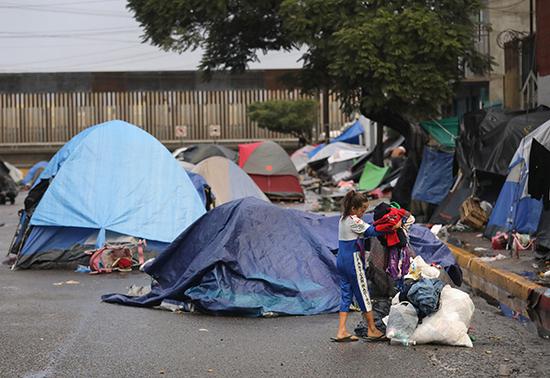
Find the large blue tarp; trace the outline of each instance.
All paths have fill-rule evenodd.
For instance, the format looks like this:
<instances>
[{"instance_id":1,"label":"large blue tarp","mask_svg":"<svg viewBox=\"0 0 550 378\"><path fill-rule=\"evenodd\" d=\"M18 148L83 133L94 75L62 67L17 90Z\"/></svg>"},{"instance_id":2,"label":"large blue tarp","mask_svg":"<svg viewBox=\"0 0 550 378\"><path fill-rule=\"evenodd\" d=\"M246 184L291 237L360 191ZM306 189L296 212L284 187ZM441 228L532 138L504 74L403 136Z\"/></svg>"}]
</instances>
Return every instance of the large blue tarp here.
<instances>
[{"instance_id":1,"label":"large blue tarp","mask_svg":"<svg viewBox=\"0 0 550 378\"><path fill-rule=\"evenodd\" d=\"M148 295L136 298L118 294L111 294L101 297L106 302L145 307L157 306L165 299L192 303L201 310L212 313L258 316L271 312L296 315L308 315L337 311L340 298L340 292L334 254L338 248L338 216L327 217L295 210L284 209L257 199L249 197L227 203L207 213L177 238L145 271L159 282ZM413 226L411 240L414 250L428 262L438 263L447 268L456 266L456 262L449 249L424 227ZM365 219L372 222L372 215L368 214Z\"/></svg>"},{"instance_id":2,"label":"large blue tarp","mask_svg":"<svg viewBox=\"0 0 550 378\"><path fill-rule=\"evenodd\" d=\"M444 200L453 184L453 164L454 154L433 149L429 147L425 147L421 164L412 193L413 199L422 201L437 205Z\"/></svg>"},{"instance_id":3,"label":"large blue tarp","mask_svg":"<svg viewBox=\"0 0 550 378\"><path fill-rule=\"evenodd\" d=\"M354 124L349 127L340 135L331 141L331 143L336 142L343 142L353 144L360 144L360 136L364 134L364 129L359 120L356 120Z\"/></svg>"},{"instance_id":4,"label":"large blue tarp","mask_svg":"<svg viewBox=\"0 0 550 378\"><path fill-rule=\"evenodd\" d=\"M39 179L51 179L50 185L33 213L30 224L35 227L68 227L97 230L96 246L103 246L106 231L169 244L186 228L203 214L205 210L197 192L186 173L161 143L142 129L122 121L110 121L84 130L63 146L50 161ZM29 253L29 249L24 246L21 254ZM47 243L40 248L48 249Z\"/></svg>"},{"instance_id":5,"label":"large blue tarp","mask_svg":"<svg viewBox=\"0 0 550 378\"><path fill-rule=\"evenodd\" d=\"M214 209L202 217L178 237L145 271L158 282L151 293L143 297L133 298L118 294L105 295L101 298L107 302L149 307L160 304L163 299L191 302L201 310L212 313L260 316L270 312L293 315L308 315L337 311L339 303L339 288L334 255L310 225L312 220L305 220L299 212L287 210L255 198L250 197L232 201Z\"/></svg>"}]
</instances>

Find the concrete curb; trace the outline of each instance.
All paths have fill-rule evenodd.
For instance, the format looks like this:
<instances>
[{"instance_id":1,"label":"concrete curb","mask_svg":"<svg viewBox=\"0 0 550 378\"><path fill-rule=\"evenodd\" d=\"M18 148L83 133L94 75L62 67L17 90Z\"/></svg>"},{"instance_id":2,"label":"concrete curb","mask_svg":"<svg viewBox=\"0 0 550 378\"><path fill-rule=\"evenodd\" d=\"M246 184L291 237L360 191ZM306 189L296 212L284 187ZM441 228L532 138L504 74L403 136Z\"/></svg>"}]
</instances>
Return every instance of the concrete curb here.
<instances>
[{"instance_id":1,"label":"concrete curb","mask_svg":"<svg viewBox=\"0 0 550 378\"><path fill-rule=\"evenodd\" d=\"M504 304L521 314L528 316L536 323L539 330L539 334L546 334L550 333L550 299L549 294L550 290L527 279L514 273L493 267L489 264L479 260L478 256L461 248L455 246L451 244L447 244L451 251L455 257L463 272L465 282L474 289L478 290Z\"/></svg>"}]
</instances>

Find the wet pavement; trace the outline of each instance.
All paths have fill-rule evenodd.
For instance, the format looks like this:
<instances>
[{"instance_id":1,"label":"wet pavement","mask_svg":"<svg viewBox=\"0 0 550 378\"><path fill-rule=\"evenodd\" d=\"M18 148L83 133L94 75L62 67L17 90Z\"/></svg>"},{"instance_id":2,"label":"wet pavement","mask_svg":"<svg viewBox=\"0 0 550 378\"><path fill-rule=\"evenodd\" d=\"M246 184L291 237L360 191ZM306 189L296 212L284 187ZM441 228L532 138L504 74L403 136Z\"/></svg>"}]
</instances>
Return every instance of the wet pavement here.
<instances>
[{"instance_id":1,"label":"wet pavement","mask_svg":"<svg viewBox=\"0 0 550 378\"><path fill-rule=\"evenodd\" d=\"M222 317L127 307L102 303L99 298L102 294L127 291L131 284L146 285L151 281L144 273L116 274L93 276L66 271L12 271L3 264L0 268L0 377L91 377L114 376L120 377L181 376L328 376L414 376L431 377L454 376L550 376L550 341L539 338L531 325L525 325L501 315L498 309L475 296L476 310L472 326L476 338L473 349L428 345L408 348L379 343L334 344L328 339L336 332L337 314L303 317L284 317L265 319ZM0 206L0 253L4 254L11 240L17 220L17 206ZM350 320L350 329L359 321L359 314L353 313Z\"/></svg>"}]
</instances>

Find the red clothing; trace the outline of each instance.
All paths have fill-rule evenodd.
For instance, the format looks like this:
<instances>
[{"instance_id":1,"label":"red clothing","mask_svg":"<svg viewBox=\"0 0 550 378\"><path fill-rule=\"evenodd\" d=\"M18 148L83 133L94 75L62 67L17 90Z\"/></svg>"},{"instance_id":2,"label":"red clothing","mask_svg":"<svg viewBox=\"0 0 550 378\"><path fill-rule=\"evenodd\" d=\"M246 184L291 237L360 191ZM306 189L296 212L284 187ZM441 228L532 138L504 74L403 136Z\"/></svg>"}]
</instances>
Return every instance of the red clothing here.
<instances>
[{"instance_id":1,"label":"red clothing","mask_svg":"<svg viewBox=\"0 0 550 378\"><path fill-rule=\"evenodd\" d=\"M408 212L403 209L391 208L391 210L379 219L374 222L375 230L379 232L386 232L383 236L386 240L388 248L394 246L400 243L400 239L398 233L393 228L403 217L407 216Z\"/></svg>"}]
</instances>

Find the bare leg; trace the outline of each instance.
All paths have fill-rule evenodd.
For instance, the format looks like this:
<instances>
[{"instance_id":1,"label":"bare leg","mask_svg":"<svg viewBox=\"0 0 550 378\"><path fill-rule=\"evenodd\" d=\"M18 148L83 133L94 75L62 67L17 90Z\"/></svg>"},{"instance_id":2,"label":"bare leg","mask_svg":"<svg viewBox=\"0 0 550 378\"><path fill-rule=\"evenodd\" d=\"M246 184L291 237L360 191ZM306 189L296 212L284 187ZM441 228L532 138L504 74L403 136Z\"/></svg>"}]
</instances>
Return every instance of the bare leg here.
<instances>
[{"instance_id":1,"label":"bare leg","mask_svg":"<svg viewBox=\"0 0 550 378\"><path fill-rule=\"evenodd\" d=\"M383 335L383 333L379 330L376 327L372 311L367 311L369 312L363 312L363 316L367 322L368 328L368 337L378 337Z\"/></svg>"},{"instance_id":2,"label":"bare leg","mask_svg":"<svg viewBox=\"0 0 550 378\"><path fill-rule=\"evenodd\" d=\"M356 338L357 337L353 336L347 331L346 324L348 316L348 312L339 312L339 320L338 331L336 336L337 340L345 337L352 336L352 338Z\"/></svg>"}]
</instances>

